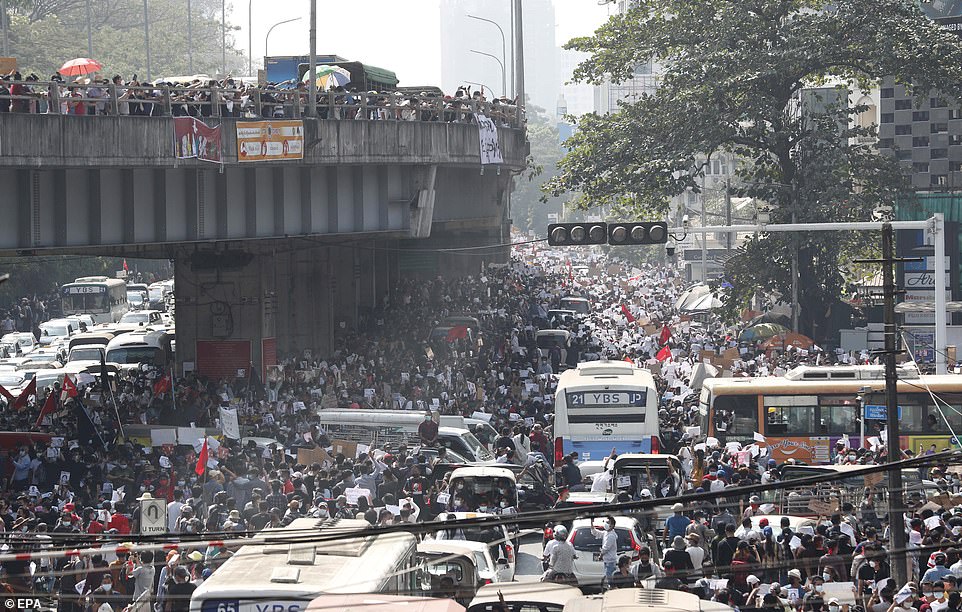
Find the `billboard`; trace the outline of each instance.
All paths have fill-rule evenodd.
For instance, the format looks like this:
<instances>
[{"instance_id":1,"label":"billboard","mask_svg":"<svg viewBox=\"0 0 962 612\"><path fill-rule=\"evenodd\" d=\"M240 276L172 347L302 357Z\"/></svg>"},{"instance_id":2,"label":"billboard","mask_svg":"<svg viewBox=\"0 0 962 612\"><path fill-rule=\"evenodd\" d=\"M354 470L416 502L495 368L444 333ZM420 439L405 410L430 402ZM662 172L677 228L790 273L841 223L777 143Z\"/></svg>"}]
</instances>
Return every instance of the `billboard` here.
<instances>
[{"instance_id":1,"label":"billboard","mask_svg":"<svg viewBox=\"0 0 962 612\"><path fill-rule=\"evenodd\" d=\"M303 160L304 144L304 131L303 122L299 120L282 120L280 121L245 121L236 123L237 149L237 157L239 162L286 160Z\"/></svg>"}]
</instances>

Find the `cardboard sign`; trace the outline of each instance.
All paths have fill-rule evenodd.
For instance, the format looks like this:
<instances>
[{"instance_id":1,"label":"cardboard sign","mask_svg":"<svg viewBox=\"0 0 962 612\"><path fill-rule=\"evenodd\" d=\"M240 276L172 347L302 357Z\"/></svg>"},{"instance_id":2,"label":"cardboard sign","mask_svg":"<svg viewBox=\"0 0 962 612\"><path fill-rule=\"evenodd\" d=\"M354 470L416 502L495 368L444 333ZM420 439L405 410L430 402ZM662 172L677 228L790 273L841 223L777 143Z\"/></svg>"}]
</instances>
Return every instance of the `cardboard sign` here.
<instances>
[{"instance_id":1,"label":"cardboard sign","mask_svg":"<svg viewBox=\"0 0 962 612\"><path fill-rule=\"evenodd\" d=\"M326 450L319 448L310 449L304 448L298 448L297 453L297 463L309 466L314 463L319 463L322 465L331 462L331 457Z\"/></svg>"},{"instance_id":2,"label":"cardboard sign","mask_svg":"<svg viewBox=\"0 0 962 612\"><path fill-rule=\"evenodd\" d=\"M867 474L863 476L864 483L866 487L872 487L877 485L883 481L885 475L880 472L876 472L878 473Z\"/></svg>"},{"instance_id":3,"label":"cardboard sign","mask_svg":"<svg viewBox=\"0 0 962 612\"><path fill-rule=\"evenodd\" d=\"M346 457L356 457L357 447L357 443L343 440L333 440L332 443L333 452L335 455L339 453L343 454Z\"/></svg>"},{"instance_id":4,"label":"cardboard sign","mask_svg":"<svg viewBox=\"0 0 962 612\"><path fill-rule=\"evenodd\" d=\"M817 514L823 516L827 516L832 514L837 511L837 503L829 502L813 499L808 503L808 508Z\"/></svg>"}]
</instances>

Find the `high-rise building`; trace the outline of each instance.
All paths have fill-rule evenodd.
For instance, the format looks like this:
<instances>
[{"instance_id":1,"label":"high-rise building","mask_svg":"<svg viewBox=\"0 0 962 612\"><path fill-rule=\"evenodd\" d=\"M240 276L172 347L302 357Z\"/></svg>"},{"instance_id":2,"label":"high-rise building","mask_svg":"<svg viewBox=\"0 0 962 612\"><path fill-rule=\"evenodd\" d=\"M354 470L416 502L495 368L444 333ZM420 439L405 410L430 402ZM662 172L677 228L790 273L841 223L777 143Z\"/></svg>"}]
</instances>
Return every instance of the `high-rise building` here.
<instances>
[{"instance_id":1,"label":"high-rise building","mask_svg":"<svg viewBox=\"0 0 962 612\"><path fill-rule=\"evenodd\" d=\"M560 92L559 102L556 106L560 109L562 100L567 114L578 116L597 110L598 94L598 88L590 84L584 83L575 83L571 82L574 71L579 64L590 57L590 54L573 50L559 49L560 77Z\"/></svg>"},{"instance_id":2,"label":"high-rise building","mask_svg":"<svg viewBox=\"0 0 962 612\"><path fill-rule=\"evenodd\" d=\"M474 91L482 85L499 96L503 94L511 96L513 89L512 0L441 0L441 46L442 86L446 92L452 92L462 85L471 85ZM523 14L525 73L525 88L529 101L553 115L557 104L560 85L557 48L555 38L555 12L552 0L523 0ZM494 24L469 17L469 14L496 22L505 36L503 51L501 35ZM502 89L502 69L499 61L504 63L505 92Z\"/></svg>"}]
</instances>

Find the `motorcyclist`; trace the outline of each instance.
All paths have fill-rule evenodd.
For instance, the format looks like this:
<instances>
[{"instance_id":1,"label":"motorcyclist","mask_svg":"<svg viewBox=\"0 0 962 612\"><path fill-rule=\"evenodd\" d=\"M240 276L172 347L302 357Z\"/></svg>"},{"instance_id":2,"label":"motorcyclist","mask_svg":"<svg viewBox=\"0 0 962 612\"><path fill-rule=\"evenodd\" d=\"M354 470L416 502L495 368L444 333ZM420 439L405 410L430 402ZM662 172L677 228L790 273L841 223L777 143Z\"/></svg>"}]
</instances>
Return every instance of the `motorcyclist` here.
<instances>
[{"instance_id":1,"label":"motorcyclist","mask_svg":"<svg viewBox=\"0 0 962 612\"><path fill-rule=\"evenodd\" d=\"M554 531L554 542L549 544L546 548L548 567L541 581L547 581L576 584L576 579L574 573L574 561L577 555L572 545L566 541L568 531L564 526L558 525Z\"/></svg>"}]
</instances>

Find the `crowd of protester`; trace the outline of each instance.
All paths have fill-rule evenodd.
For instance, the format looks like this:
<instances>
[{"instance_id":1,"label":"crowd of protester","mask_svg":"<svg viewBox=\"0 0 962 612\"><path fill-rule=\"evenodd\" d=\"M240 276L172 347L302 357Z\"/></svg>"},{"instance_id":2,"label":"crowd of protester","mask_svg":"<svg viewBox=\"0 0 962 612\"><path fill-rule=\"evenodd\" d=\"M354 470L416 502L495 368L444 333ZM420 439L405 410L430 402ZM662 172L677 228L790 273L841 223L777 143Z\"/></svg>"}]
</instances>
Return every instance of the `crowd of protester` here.
<instances>
[{"instance_id":1,"label":"crowd of protester","mask_svg":"<svg viewBox=\"0 0 962 612\"><path fill-rule=\"evenodd\" d=\"M0 453L0 528L7 533L5 552L85 545L94 537L120 542L139 533L138 502L150 498L167 500L170 538L255 531L303 517L362 518L376 526L446 518L448 509L439 496L453 497L456 509L515 514L515 507L473 507L447 488L444 452L426 453L432 434L425 429L414 442L387 449L374 446L348 455L336 451L318 416L327 408L386 409L465 416L484 414L499 436L481 440L494 449L498 462L532 466L551 463L553 394L560 371L579 360L620 359L657 370L663 444L681 460L682 471L666 489L680 494L712 492L745 485L780 481L781 464L743 447L696 446L687 429L699 423L697 395L688 385L702 352L740 351L733 376L772 376L800 364L865 361L869 356L817 350L769 352L739 340L737 333L708 312L697 323L673 308L685 284L676 271L659 265L638 268L594 258L590 274L574 274L571 263L532 246L518 251L510 264L464 279L404 279L349 333L339 335L329 355L307 350L289 356L263 378L214 379L151 367L117 375L110 386L94 375L78 377L76 397L69 382L20 406L9 398L0 414L0 430L37 433ZM957 610L959 599L955 587L962 574L962 508L943 512L916 506L906 512L910 547L939 549L931 554L912 553L914 588L888 581L892 564L906 557L886 555L887 525L869 493L856 506L843 504L836 513L799 528L787 519L751 522L767 510L758 498L739 495L675 506L666 521L638 515L653 541L639 551L640 562L618 557L613 538L601 533L608 584L614 587L650 581L662 587L688 590L742 608L839 612L840 606L883 612ZM218 545L186 545L166 553L65 556L46 561L6 561L0 577L11 591L55 594L64 610L119 610L142 595L152 598L157 612L187 610L184 597L233 553L230 537ZM277 440L276 444L209 436L184 445L154 444L123 431L145 425L222 429L220 408L235 409L245 436ZM590 480L569 457L562 463L550 503L563 508L571 491L603 489L605 472ZM546 313L569 293L588 296L595 309L585 320L549 320ZM427 342L431 329L447 316L465 313L478 317L481 328ZM564 327L573 334L568 351L537 349L535 331L546 326ZM562 537L546 553L546 569L561 576L569 572L572 552ZM842 445L833 450L833 462L870 463L882 456ZM959 492L959 477L944 467L925 472L947 493ZM853 583L854 596L823 597L832 582ZM299 451L326 450L326 459L300 463ZM371 493L348 504L347 490L360 487ZM644 490L638 498L666 497L665 492Z\"/></svg>"},{"instance_id":2,"label":"crowd of protester","mask_svg":"<svg viewBox=\"0 0 962 612\"><path fill-rule=\"evenodd\" d=\"M119 74L107 79L96 74L69 79L55 73L45 83L35 74L24 75L15 71L0 78L0 112L82 115L176 116L254 118L299 118L306 115L309 91L306 83L270 83L260 86L229 77L225 79L157 80L150 82L133 76L127 80ZM483 91L472 91L469 85L461 87L452 95L445 95L438 90L413 91L405 90L364 91L352 83L317 93L317 110L319 119L354 119L441 122L472 122L475 112L484 112L501 125L515 125L518 111L513 100L503 97L488 98Z\"/></svg>"}]
</instances>

